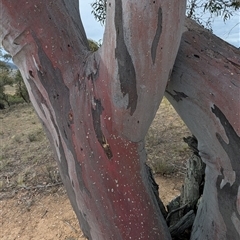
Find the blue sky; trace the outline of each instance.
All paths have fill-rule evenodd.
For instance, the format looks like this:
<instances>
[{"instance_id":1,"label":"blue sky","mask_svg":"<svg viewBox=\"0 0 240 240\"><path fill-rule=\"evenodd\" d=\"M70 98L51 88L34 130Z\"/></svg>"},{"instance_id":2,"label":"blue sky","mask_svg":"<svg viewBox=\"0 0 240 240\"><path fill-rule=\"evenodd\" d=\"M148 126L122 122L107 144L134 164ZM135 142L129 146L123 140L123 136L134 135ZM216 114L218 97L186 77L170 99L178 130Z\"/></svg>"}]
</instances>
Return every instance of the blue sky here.
<instances>
[{"instance_id":1,"label":"blue sky","mask_svg":"<svg viewBox=\"0 0 240 240\"><path fill-rule=\"evenodd\" d=\"M221 17L216 17L212 25L213 31L213 33L221 38L226 41L237 47L240 47L240 12L235 12L234 16L233 16L228 20L225 23Z\"/></svg>"},{"instance_id":2,"label":"blue sky","mask_svg":"<svg viewBox=\"0 0 240 240\"><path fill-rule=\"evenodd\" d=\"M94 0L80 0L80 12L82 21L86 31L87 37L98 42L99 40L103 38L104 27L98 22L96 20L93 15L92 13L91 15L92 8L90 4L94 2Z\"/></svg>"},{"instance_id":3,"label":"blue sky","mask_svg":"<svg viewBox=\"0 0 240 240\"><path fill-rule=\"evenodd\" d=\"M214 34L222 38L226 41L237 47L240 47L240 12L238 12L238 13L225 23L223 21L220 17L214 19L213 26L212 24ZM98 42L103 37L104 27L99 24L94 18L93 14L91 14L92 9L90 4L94 2L94 0L80 0L80 9L82 21L88 38L92 39Z\"/></svg>"}]
</instances>

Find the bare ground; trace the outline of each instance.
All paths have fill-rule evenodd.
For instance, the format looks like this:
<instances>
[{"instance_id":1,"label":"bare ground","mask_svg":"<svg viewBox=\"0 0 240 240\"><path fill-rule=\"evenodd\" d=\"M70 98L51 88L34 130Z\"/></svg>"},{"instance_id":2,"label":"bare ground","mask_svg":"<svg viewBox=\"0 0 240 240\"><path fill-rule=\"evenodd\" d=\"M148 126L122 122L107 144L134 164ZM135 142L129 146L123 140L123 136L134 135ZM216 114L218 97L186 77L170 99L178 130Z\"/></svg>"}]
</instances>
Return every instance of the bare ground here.
<instances>
[{"instance_id":1,"label":"bare ground","mask_svg":"<svg viewBox=\"0 0 240 240\"><path fill-rule=\"evenodd\" d=\"M0 145L1 149L0 164L0 239L7 240L21 239L22 240L53 240L57 239L62 240L75 240L84 239L61 182L55 161L48 143L33 109L30 105L19 105L0 112ZM146 146L148 153L148 163L153 169L155 174L155 178L160 187L160 196L165 205L174 198L179 195L181 189L185 167L185 164L191 153L187 146L181 139L191 134L184 124L179 118L166 99L164 99L155 118L146 138Z\"/></svg>"}]
</instances>

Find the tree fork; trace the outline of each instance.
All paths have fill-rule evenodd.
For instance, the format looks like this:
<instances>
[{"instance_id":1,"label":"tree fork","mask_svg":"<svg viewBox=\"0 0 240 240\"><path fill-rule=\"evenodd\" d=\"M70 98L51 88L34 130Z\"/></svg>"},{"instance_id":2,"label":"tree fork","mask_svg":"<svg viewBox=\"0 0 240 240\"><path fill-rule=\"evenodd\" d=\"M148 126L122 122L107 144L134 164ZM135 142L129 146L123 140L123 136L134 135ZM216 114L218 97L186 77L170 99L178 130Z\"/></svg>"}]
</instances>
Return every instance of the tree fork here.
<instances>
[{"instance_id":1,"label":"tree fork","mask_svg":"<svg viewBox=\"0 0 240 240\"><path fill-rule=\"evenodd\" d=\"M149 171L145 167L146 155L144 147L144 137L153 119L163 95L167 81L172 69L180 42L185 10L185 1L164 1L122 0L108 1L108 11L103 45L95 54L89 51L87 40L79 15L78 1L57 0L45 2L36 0L30 1L1 0L0 18L2 26L0 32L2 45L13 57L14 61L21 71L34 107L45 129L56 156L62 178L72 205L84 233L88 239L157 239L170 239L170 235L162 215L148 175Z\"/></svg>"}]
</instances>

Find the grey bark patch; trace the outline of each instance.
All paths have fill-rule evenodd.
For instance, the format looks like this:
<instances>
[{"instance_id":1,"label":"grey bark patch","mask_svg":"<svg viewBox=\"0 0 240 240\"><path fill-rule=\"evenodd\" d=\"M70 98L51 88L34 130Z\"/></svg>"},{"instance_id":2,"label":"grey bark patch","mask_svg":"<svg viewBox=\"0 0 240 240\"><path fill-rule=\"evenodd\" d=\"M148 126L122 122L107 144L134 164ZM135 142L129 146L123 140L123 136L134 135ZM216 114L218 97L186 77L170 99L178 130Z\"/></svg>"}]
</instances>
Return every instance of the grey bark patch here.
<instances>
[{"instance_id":1,"label":"grey bark patch","mask_svg":"<svg viewBox=\"0 0 240 240\"><path fill-rule=\"evenodd\" d=\"M70 199L73 208L76 214L78 219L81 226L81 228L86 236L90 236L90 234L91 228L79 209L76 200L76 196L74 190L73 191L74 186L70 180L69 176L69 172L68 163L66 158L65 155L61 141L59 141L59 143L58 148L60 153L61 159L60 161L56 161L59 167L60 174L66 190ZM28 80L29 84L30 83L31 88L35 94L35 97L38 103L42 103L47 106L47 104L36 86L34 82L29 79ZM82 173L81 167L77 161L76 162L76 158L73 159L75 159L75 163L76 169L78 173L77 177L81 191L86 191L89 196L89 192L85 186L84 183L81 178L81 171ZM58 136L60 135L59 130L55 124L53 119L53 115L51 117L54 127L58 134ZM51 136L51 133L49 132L47 127L46 127L43 122L43 126L48 136ZM45 115L41 105L39 105L39 107ZM54 146L52 146L52 149L54 149Z\"/></svg>"},{"instance_id":2,"label":"grey bark patch","mask_svg":"<svg viewBox=\"0 0 240 240\"><path fill-rule=\"evenodd\" d=\"M76 170L77 170L77 179L79 183L79 187L82 192L85 191L89 196L90 194L82 178L82 169L78 161L72 140L72 133L69 127L71 123L68 113L72 110L68 100L70 96L69 91L65 84L61 74L60 70L53 67L52 63L48 57L45 53L41 45L34 32L31 33L38 47L38 56L41 61L40 63L45 72L38 71L37 74L40 80L43 87L46 91L49 97L50 103L55 112L56 116L56 122L50 110L52 124L53 124L58 136L63 136L64 139L60 139L58 148L60 153L61 159L60 161L57 161L63 182L66 189L73 208L80 222L83 231L86 236L90 236L91 229L87 221L83 218L76 201L76 196L69 175L69 164L64 151L62 143L63 140L73 155ZM38 89L34 81L28 78L28 81L31 86L31 88L35 94L34 95L39 107L43 110L41 106L41 102L49 108L41 93ZM51 138L51 133L45 125L45 130L49 138Z\"/></svg>"},{"instance_id":3,"label":"grey bark patch","mask_svg":"<svg viewBox=\"0 0 240 240\"><path fill-rule=\"evenodd\" d=\"M122 4L122 0L116 0L115 7L115 17L116 41L115 58L117 59L118 65L118 70L121 89L121 91L124 97L127 93L128 95L128 104L127 109L131 108L130 109L130 113L132 116L136 109L137 105L138 96L137 92L136 79L136 74L132 59L126 46L124 38L123 21Z\"/></svg>"},{"instance_id":4,"label":"grey bark patch","mask_svg":"<svg viewBox=\"0 0 240 240\"><path fill-rule=\"evenodd\" d=\"M102 113L103 109L104 110L101 104L101 101L97 99L94 99L95 106L92 109L93 123L96 136L99 142L108 158L109 159L111 159L113 156L110 146L107 142L107 141L102 131L101 126L101 121L100 117Z\"/></svg>"},{"instance_id":5,"label":"grey bark patch","mask_svg":"<svg viewBox=\"0 0 240 240\"><path fill-rule=\"evenodd\" d=\"M218 140L230 159L233 171L235 171L236 175L235 181L232 186L228 183L222 188L219 186L224 178L224 174L223 169L221 171L223 175L219 175L217 180L216 185L218 192L218 203L219 209L224 220L227 230L226 239L239 239L240 237L238 231L236 230L232 220L233 212L240 221L240 216L237 209L237 201L238 189L240 182L240 163L239 159L240 153L240 138L237 134L232 126L226 117L220 109L215 105L213 106L212 111L215 115L220 121L224 129L229 140L228 144L223 140L219 133L215 133Z\"/></svg>"},{"instance_id":6,"label":"grey bark patch","mask_svg":"<svg viewBox=\"0 0 240 240\"><path fill-rule=\"evenodd\" d=\"M160 37L162 32L162 9L163 8L159 7L158 14L158 23L156 33L154 39L152 43L151 52L152 60L153 64L155 64L156 56L157 49L159 41L160 41Z\"/></svg>"},{"instance_id":7,"label":"grey bark patch","mask_svg":"<svg viewBox=\"0 0 240 240\"><path fill-rule=\"evenodd\" d=\"M185 93L176 91L174 89L174 91L176 94L175 95L171 93L171 92L166 90L165 92L171 96L176 102L182 101L184 98L188 98L188 97Z\"/></svg>"}]
</instances>

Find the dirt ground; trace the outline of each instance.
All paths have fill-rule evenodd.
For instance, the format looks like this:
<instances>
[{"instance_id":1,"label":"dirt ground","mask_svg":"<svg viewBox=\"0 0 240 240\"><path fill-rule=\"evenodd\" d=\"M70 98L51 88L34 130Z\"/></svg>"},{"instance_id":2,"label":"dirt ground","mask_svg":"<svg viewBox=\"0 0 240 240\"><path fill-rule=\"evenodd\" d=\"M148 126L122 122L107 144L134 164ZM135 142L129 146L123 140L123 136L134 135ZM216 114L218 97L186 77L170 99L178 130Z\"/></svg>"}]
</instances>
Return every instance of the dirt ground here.
<instances>
[{"instance_id":1,"label":"dirt ground","mask_svg":"<svg viewBox=\"0 0 240 240\"><path fill-rule=\"evenodd\" d=\"M1 149L0 164L0 239L5 240L12 240L16 239L25 240L74 240L85 239L80 231L78 223L61 182L51 150L34 111L30 105L21 105L4 110L0 112L1 129L0 130L0 145ZM148 164L152 167L155 174L155 180L160 186L160 196L165 205L174 198L179 195L181 188L184 174L185 164L191 153L187 146L181 139L191 134L166 100L164 99L151 127L146 138L146 146L148 153Z\"/></svg>"},{"instance_id":2,"label":"dirt ground","mask_svg":"<svg viewBox=\"0 0 240 240\"><path fill-rule=\"evenodd\" d=\"M0 235L0 239L5 240L14 240L16 239L23 240L76 240L85 239L79 228L78 222L72 209L69 201L63 189L61 188L54 193L47 195L38 194L34 195L32 192L26 191L19 191L13 198L1 200L1 219L0 223L1 227ZM158 184L161 184L160 191L160 195L164 203L167 204L172 199L179 195L179 191L181 187L181 182L174 179L159 177L156 178Z\"/></svg>"}]
</instances>

